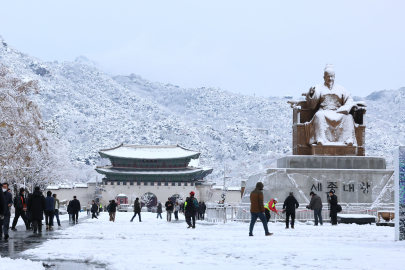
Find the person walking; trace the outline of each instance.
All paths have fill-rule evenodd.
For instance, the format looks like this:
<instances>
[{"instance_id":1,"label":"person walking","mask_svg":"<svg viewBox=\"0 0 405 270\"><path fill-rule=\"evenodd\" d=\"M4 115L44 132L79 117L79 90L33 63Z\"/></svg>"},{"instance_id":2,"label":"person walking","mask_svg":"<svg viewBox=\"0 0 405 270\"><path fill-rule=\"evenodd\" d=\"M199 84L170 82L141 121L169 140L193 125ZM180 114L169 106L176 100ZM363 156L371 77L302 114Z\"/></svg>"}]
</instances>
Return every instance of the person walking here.
<instances>
[{"instance_id":1,"label":"person walking","mask_svg":"<svg viewBox=\"0 0 405 270\"><path fill-rule=\"evenodd\" d=\"M112 200L109 206L110 206L109 213L110 217L109 221L111 221L115 222L116 211L117 209L118 204L114 202L116 201L114 200Z\"/></svg>"},{"instance_id":2,"label":"person walking","mask_svg":"<svg viewBox=\"0 0 405 270\"><path fill-rule=\"evenodd\" d=\"M54 199L54 218L55 216L58 224L58 227L62 227L61 222L60 224L59 213L60 203L58 199L57 198L57 194L54 194L52 195ZM54 223L52 219L52 224Z\"/></svg>"},{"instance_id":3,"label":"person walking","mask_svg":"<svg viewBox=\"0 0 405 270\"><path fill-rule=\"evenodd\" d=\"M72 216L73 214L72 210L71 201L69 201L68 204L67 208L67 212L69 216L69 224L72 220Z\"/></svg>"},{"instance_id":4,"label":"person walking","mask_svg":"<svg viewBox=\"0 0 405 270\"><path fill-rule=\"evenodd\" d=\"M202 202L201 208L202 206L201 217L203 221L205 219L205 215L206 207L205 202Z\"/></svg>"},{"instance_id":5,"label":"person walking","mask_svg":"<svg viewBox=\"0 0 405 270\"><path fill-rule=\"evenodd\" d=\"M158 201L157 210L157 219L160 215L161 220L162 218L162 214L161 216L162 212L162 205L160 201Z\"/></svg>"},{"instance_id":6,"label":"person walking","mask_svg":"<svg viewBox=\"0 0 405 270\"><path fill-rule=\"evenodd\" d=\"M299 204L295 197L294 196L293 192L290 192L288 197L285 200L283 205L283 209L285 209L286 215L286 229L290 228L289 227L289 219L291 216L291 228L294 229L295 211L299 206Z\"/></svg>"},{"instance_id":7,"label":"person walking","mask_svg":"<svg viewBox=\"0 0 405 270\"><path fill-rule=\"evenodd\" d=\"M70 204L72 208L72 217L73 223L78 223L78 214L81 209L80 201L79 200L78 201L76 196L74 196L72 202L71 200Z\"/></svg>"},{"instance_id":8,"label":"person walking","mask_svg":"<svg viewBox=\"0 0 405 270\"><path fill-rule=\"evenodd\" d=\"M47 230L51 230L53 228L53 224L54 206L54 199L52 196L52 192L50 191L47 192L46 203L45 216L46 224L46 228Z\"/></svg>"},{"instance_id":9,"label":"person walking","mask_svg":"<svg viewBox=\"0 0 405 270\"><path fill-rule=\"evenodd\" d=\"M192 228L195 229L195 212L196 214L195 200L194 196L195 194L192 190L190 193L190 197L188 197L185 203L185 212L186 222L188 225L187 229L188 228ZM192 222L191 224L191 220L192 218Z\"/></svg>"},{"instance_id":10,"label":"person walking","mask_svg":"<svg viewBox=\"0 0 405 270\"><path fill-rule=\"evenodd\" d=\"M312 191L310 193L311 199L310 204L306 207L309 209L313 210L314 212L315 225L313 226L318 226L318 217L319 219L320 225L323 225L322 216L322 201L320 197Z\"/></svg>"},{"instance_id":11,"label":"person walking","mask_svg":"<svg viewBox=\"0 0 405 270\"><path fill-rule=\"evenodd\" d=\"M30 227L28 221L26 217L26 205L25 192L24 188L20 188L20 192L19 193L14 199L15 215L12 225L11 230L16 231L18 230L14 227L16 227L20 215L23 220L26 227L26 230L30 230Z\"/></svg>"},{"instance_id":12,"label":"person walking","mask_svg":"<svg viewBox=\"0 0 405 270\"><path fill-rule=\"evenodd\" d=\"M261 220L265 233L266 236L271 236L273 233L268 232L268 228L264 212L265 212L265 210L263 200L263 193L262 191L264 187L263 183L259 182L258 182L255 189L251 192L250 196L251 208L250 206L251 220L249 230L249 236L253 236L253 232L254 226L258 218Z\"/></svg>"},{"instance_id":13,"label":"person walking","mask_svg":"<svg viewBox=\"0 0 405 270\"><path fill-rule=\"evenodd\" d=\"M86 206L87 214L89 217L90 214L92 205L91 205L89 201L87 205Z\"/></svg>"},{"instance_id":14,"label":"person walking","mask_svg":"<svg viewBox=\"0 0 405 270\"><path fill-rule=\"evenodd\" d=\"M139 222L141 222L141 207L138 196L135 200L134 205L134 214L130 222L133 222L133 220L136 216L138 213L139 218Z\"/></svg>"},{"instance_id":15,"label":"person walking","mask_svg":"<svg viewBox=\"0 0 405 270\"><path fill-rule=\"evenodd\" d=\"M176 202L174 208L174 212L175 220L178 221L178 219L179 221L178 214L180 210L180 206L178 202Z\"/></svg>"},{"instance_id":16,"label":"person walking","mask_svg":"<svg viewBox=\"0 0 405 270\"><path fill-rule=\"evenodd\" d=\"M40 192L40 187L35 187L35 189L32 195L28 198L27 205L27 209L30 213L33 227L33 231L35 235L37 232L41 233L42 231L42 223L43 217L46 207L46 200L41 191Z\"/></svg>"},{"instance_id":17,"label":"person walking","mask_svg":"<svg viewBox=\"0 0 405 270\"><path fill-rule=\"evenodd\" d=\"M170 197L169 197L167 202L165 204L167 215L167 221L170 222L171 222L171 217L173 212L174 206L173 202L172 202Z\"/></svg>"},{"instance_id":18,"label":"person walking","mask_svg":"<svg viewBox=\"0 0 405 270\"><path fill-rule=\"evenodd\" d=\"M2 190L4 199L4 212L2 226L0 226L0 239L2 236L4 232L4 240L8 240L9 236L8 230L9 230L10 217L11 215L10 209L13 204L12 196L10 192L8 192L8 183L4 183L2 186Z\"/></svg>"},{"instance_id":19,"label":"person walking","mask_svg":"<svg viewBox=\"0 0 405 270\"><path fill-rule=\"evenodd\" d=\"M330 198L329 199L330 209L330 213L331 221L332 225L337 225L337 215L338 203L338 199L336 195L335 195L333 190L330 190L329 194Z\"/></svg>"},{"instance_id":20,"label":"person walking","mask_svg":"<svg viewBox=\"0 0 405 270\"><path fill-rule=\"evenodd\" d=\"M93 199L91 209L92 215L92 219L94 218L98 219L96 214L97 212L98 206Z\"/></svg>"},{"instance_id":21,"label":"person walking","mask_svg":"<svg viewBox=\"0 0 405 270\"><path fill-rule=\"evenodd\" d=\"M4 196L3 192L0 192L0 232L2 231L4 217L5 211L5 206L6 208ZM2 239L2 233L0 233L0 240Z\"/></svg>"}]
</instances>

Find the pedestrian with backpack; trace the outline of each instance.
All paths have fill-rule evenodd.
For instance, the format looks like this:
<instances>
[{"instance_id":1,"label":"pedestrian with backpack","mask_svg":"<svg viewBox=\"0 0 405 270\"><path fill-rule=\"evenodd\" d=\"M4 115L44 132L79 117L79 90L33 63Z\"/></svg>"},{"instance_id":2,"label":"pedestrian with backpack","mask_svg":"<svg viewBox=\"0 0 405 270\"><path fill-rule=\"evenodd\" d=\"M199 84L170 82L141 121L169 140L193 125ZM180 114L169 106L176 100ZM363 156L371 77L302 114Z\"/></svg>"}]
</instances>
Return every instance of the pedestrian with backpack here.
<instances>
[{"instance_id":1,"label":"pedestrian with backpack","mask_svg":"<svg viewBox=\"0 0 405 270\"><path fill-rule=\"evenodd\" d=\"M337 221L338 205L338 199L336 195L334 194L334 190L330 190L329 195L330 196L329 200L330 208L330 212L331 224L333 225L337 225Z\"/></svg>"}]
</instances>

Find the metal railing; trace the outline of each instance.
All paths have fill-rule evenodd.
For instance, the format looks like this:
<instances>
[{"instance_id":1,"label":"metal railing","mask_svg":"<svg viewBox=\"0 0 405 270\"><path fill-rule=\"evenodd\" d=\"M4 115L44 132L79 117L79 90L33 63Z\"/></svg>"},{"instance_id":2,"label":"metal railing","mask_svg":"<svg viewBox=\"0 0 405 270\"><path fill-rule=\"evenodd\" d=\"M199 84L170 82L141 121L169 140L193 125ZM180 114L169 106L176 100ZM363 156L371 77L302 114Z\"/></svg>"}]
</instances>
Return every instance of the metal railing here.
<instances>
[{"instance_id":1,"label":"metal railing","mask_svg":"<svg viewBox=\"0 0 405 270\"><path fill-rule=\"evenodd\" d=\"M238 205L226 204L207 204L206 215L205 219L209 222L218 222L225 223L229 221L233 221L250 222L251 218L250 211L250 204L244 203ZM377 218L377 211L394 211L394 204L379 204L377 208L371 208L371 204L348 203L339 203L342 207L342 211L338 214L362 214L374 216ZM304 222L309 221L314 221L314 215L313 210L308 209L301 205L296 211L295 218L296 220ZM280 222L285 220L285 214L282 213L282 204L278 207L276 206L278 213L271 212L271 217L270 222ZM327 203L323 204L322 215L323 219L327 222L329 221L329 208Z\"/></svg>"}]
</instances>

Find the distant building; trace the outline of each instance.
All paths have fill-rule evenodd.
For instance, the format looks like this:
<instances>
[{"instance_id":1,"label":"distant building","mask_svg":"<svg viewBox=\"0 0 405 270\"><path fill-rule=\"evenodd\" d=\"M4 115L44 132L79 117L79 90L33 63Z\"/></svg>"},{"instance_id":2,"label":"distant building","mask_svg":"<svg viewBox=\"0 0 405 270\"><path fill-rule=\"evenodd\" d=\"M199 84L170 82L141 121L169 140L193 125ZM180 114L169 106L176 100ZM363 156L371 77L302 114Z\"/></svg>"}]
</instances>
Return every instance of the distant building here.
<instances>
[{"instance_id":1,"label":"distant building","mask_svg":"<svg viewBox=\"0 0 405 270\"><path fill-rule=\"evenodd\" d=\"M189 192L194 191L199 200L204 201L205 197L205 190L197 187L204 182L204 178L212 172L212 168L198 166L198 161L195 166L190 166L199 160L200 153L177 145L158 146L152 145L122 145L114 148L99 150L100 157L107 158L111 161L111 165L107 166L100 166L96 168L97 172L104 175L102 182L104 190L101 201L107 203L109 199L116 199L118 194L126 196L132 201L137 197L143 199L145 205L152 206L156 205L158 200L164 202L169 197L181 200L188 196Z\"/></svg>"}]
</instances>

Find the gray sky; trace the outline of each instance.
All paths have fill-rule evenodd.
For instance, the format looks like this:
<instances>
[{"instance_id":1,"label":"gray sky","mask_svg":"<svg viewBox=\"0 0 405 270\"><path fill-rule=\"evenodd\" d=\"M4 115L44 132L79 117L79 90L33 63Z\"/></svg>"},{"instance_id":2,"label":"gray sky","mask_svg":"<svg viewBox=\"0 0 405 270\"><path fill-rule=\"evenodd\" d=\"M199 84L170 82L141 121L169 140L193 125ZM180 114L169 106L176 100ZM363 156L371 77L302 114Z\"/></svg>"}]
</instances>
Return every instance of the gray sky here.
<instances>
[{"instance_id":1,"label":"gray sky","mask_svg":"<svg viewBox=\"0 0 405 270\"><path fill-rule=\"evenodd\" d=\"M288 94L298 96L315 84L322 83L323 70L326 63L332 63L336 71L336 83L342 85L354 95L364 96L374 91L386 89L397 89L405 86L405 15L405 1L242 1L71 1L3 1L0 10L0 35L13 47L45 61L71 61L81 54L96 62L101 69L108 73L125 75L134 73L153 81L167 82L184 87L215 86L232 92L265 96L278 96Z\"/></svg>"}]
</instances>

